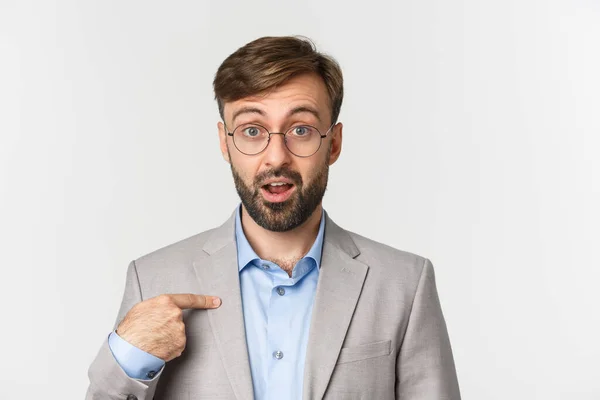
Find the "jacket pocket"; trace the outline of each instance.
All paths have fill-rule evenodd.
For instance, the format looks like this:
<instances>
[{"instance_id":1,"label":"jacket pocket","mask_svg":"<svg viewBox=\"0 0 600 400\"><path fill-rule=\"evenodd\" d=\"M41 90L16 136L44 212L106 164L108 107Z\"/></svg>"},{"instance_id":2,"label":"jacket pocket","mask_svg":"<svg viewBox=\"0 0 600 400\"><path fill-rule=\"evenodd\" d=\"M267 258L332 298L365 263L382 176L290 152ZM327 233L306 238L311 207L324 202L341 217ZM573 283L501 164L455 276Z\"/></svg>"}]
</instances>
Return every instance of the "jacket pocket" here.
<instances>
[{"instance_id":1,"label":"jacket pocket","mask_svg":"<svg viewBox=\"0 0 600 400\"><path fill-rule=\"evenodd\" d=\"M352 347L342 348L336 364L348 363L376 357L389 355L391 351L391 339L386 341L382 341L370 343Z\"/></svg>"}]
</instances>

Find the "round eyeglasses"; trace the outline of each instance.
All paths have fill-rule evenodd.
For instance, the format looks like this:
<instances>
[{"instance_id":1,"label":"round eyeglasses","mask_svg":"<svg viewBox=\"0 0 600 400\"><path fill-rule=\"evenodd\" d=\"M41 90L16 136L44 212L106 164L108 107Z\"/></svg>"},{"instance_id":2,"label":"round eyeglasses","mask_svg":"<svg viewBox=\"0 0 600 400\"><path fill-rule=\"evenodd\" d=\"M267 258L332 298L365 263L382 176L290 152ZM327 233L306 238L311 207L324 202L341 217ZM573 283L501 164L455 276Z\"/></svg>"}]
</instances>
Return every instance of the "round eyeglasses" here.
<instances>
[{"instance_id":1,"label":"round eyeglasses","mask_svg":"<svg viewBox=\"0 0 600 400\"><path fill-rule=\"evenodd\" d=\"M242 153L246 155L255 155L260 153L266 149L270 141L271 135L279 134L284 135L284 143L288 150L293 154L299 157L309 157L315 154L319 150L323 138L325 138L335 124L331 125L325 134L321 134L317 128L309 125L294 125L285 132L270 132L262 125L252 123L237 126L232 132L228 132L226 127L227 135L232 137L235 147Z\"/></svg>"}]
</instances>

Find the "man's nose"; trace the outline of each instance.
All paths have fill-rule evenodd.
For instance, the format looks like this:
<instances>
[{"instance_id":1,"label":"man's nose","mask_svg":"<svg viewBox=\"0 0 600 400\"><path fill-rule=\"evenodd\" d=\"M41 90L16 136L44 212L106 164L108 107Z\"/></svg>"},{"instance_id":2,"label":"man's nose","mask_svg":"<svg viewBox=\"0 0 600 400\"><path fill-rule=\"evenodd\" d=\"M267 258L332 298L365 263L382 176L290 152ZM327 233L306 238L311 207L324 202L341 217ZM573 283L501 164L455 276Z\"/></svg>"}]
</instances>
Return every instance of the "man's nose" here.
<instances>
[{"instance_id":1,"label":"man's nose","mask_svg":"<svg viewBox=\"0 0 600 400\"><path fill-rule=\"evenodd\" d=\"M268 145L264 152L264 163L271 166L275 168L283 166L289 164L291 160L292 155L287 147L285 143L285 135L283 134L275 133L270 135L270 137Z\"/></svg>"}]
</instances>

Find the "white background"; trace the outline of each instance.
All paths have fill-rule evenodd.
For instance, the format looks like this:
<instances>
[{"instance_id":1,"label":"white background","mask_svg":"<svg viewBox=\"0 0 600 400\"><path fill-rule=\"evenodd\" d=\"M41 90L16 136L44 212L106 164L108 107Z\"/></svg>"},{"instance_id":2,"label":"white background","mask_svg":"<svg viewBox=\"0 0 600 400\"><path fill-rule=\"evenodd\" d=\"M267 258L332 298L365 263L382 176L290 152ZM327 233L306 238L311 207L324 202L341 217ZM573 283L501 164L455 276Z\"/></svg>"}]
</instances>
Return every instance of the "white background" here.
<instances>
[{"instance_id":1,"label":"white background","mask_svg":"<svg viewBox=\"0 0 600 400\"><path fill-rule=\"evenodd\" d=\"M311 37L322 51L332 54L342 64L347 91L340 120L345 124L343 156L332 168L325 206L334 220L345 228L433 260L455 356L463 399L600 399L600 312L598 240L600 236L600 1L555 1L408 0L393 2L304 1L0 1L0 282L1 326L0 399L82 399L87 386L87 368L112 327L122 293L127 264L134 258L224 222L238 202L228 167L219 154L216 126L218 116L211 83L220 61L245 43L263 35L301 34Z\"/></svg>"}]
</instances>

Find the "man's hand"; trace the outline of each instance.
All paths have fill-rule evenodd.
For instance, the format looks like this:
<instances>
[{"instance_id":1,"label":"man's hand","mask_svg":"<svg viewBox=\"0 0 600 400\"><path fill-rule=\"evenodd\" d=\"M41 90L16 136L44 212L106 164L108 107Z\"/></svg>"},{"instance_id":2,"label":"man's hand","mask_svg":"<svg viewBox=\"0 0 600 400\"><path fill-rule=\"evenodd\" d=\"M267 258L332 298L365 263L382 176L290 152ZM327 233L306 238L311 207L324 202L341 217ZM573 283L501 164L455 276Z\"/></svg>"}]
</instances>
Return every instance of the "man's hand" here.
<instances>
[{"instance_id":1,"label":"man's hand","mask_svg":"<svg viewBox=\"0 0 600 400\"><path fill-rule=\"evenodd\" d=\"M183 320L183 309L212 309L220 307L221 301L218 297L190 294L164 294L141 302L132 307L120 324L117 329L117 334L132 345L167 362L181 355L185 348L186 343L185 326Z\"/></svg>"}]
</instances>

